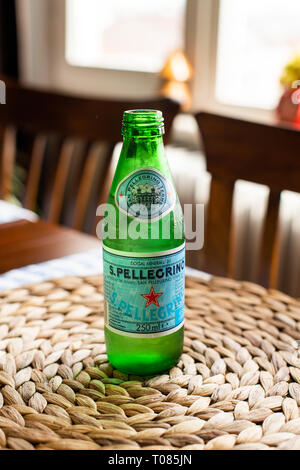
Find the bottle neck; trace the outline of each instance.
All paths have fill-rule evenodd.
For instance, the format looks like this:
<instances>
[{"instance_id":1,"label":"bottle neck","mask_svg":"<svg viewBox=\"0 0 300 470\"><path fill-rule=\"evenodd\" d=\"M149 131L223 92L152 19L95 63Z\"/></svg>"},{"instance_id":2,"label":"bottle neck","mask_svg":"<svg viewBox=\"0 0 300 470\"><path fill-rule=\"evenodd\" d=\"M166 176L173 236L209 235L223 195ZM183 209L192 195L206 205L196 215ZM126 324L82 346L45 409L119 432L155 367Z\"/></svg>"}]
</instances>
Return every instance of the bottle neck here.
<instances>
[{"instance_id":1,"label":"bottle neck","mask_svg":"<svg viewBox=\"0 0 300 470\"><path fill-rule=\"evenodd\" d=\"M136 161L140 161L141 166L151 166L151 163L157 162L165 160L163 136L158 134L157 136L147 137L148 138L142 137L124 136L122 153L121 155L122 159L135 159Z\"/></svg>"}]
</instances>

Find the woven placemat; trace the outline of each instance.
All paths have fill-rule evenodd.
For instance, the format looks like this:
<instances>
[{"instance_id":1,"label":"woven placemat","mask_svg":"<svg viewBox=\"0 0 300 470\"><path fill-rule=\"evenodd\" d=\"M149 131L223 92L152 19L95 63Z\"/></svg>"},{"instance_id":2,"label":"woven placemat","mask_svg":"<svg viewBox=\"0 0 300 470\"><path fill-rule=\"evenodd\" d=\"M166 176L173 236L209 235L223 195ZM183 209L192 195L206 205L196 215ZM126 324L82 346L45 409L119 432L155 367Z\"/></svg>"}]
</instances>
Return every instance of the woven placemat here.
<instances>
[{"instance_id":1,"label":"woven placemat","mask_svg":"<svg viewBox=\"0 0 300 470\"><path fill-rule=\"evenodd\" d=\"M0 293L0 448L21 449L87 450L94 449L213 449L300 449L300 360L297 349L300 336L300 302L277 291L268 291L254 284L218 278L208 281L192 278L187 278L185 340L184 352L178 365L159 377L143 379L113 370L105 355L102 283L102 277L66 278Z\"/></svg>"}]
</instances>

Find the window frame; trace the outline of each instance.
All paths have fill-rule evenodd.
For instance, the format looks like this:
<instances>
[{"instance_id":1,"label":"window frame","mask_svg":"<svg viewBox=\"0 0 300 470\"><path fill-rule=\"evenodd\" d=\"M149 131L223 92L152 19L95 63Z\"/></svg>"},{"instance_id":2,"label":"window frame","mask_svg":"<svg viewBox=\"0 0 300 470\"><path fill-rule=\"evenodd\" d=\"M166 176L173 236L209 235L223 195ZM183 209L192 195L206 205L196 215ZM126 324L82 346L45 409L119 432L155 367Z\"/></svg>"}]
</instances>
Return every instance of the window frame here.
<instances>
[{"instance_id":1,"label":"window frame","mask_svg":"<svg viewBox=\"0 0 300 470\"><path fill-rule=\"evenodd\" d=\"M143 98L152 97L159 92L161 85L161 78L158 73L100 68L93 68L68 64L65 57L66 31L66 2L61 0L17 0L17 11L20 27L20 48L22 60L21 65L21 79L26 83L84 95L103 96L113 98ZM218 28L219 18L220 0L187 0L185 27L185 52L194 70L194 74L190 84L192 97L192 103L191 112L202 110L268 122L273 119L273 111L226 104L217 101L215 94Z\"/></svg>"},{"instance_id":2,"label":"window frame","mask_svg":"<svg viewBox=\"0 0 300 470\"><path fill-rule=\"evenodd\" d=\"M17 0L17 5L19 24L23 24L20 37L21 55L24 59L21 65L21 75L24 82L86 95L99 95L108 97L147 98L157 94L161 85L161 78L158 73L150 72L124 70L120 69L77 66L68 63L65 56L66 32L66 1L56 0ZM39 16L40 27L33 27L37 22ZM38 64L43 64L43 72ZM101 83L101 90L98 84ZM78 86L79 82L82 86Z\"/></svg>"},{"instance_id":3,"label":"window frame","mask_svg":"<svg viewBox=\"0 0 300 470\"><path fill-rule=\"evenodd\" d=\"M218 41L219 16L221 0L188 0L190 9L189 14L191 19L189 24L190 32L190 37L187 37L187 54L194 68L194 76L192 84L192 107L191 111L197 111L202 110L235 117L246 118L261 122L270 123L274 121L274 111L266 109L226 104L217 100L215 90L216 84Z\"/></svg>"}]
</instances>

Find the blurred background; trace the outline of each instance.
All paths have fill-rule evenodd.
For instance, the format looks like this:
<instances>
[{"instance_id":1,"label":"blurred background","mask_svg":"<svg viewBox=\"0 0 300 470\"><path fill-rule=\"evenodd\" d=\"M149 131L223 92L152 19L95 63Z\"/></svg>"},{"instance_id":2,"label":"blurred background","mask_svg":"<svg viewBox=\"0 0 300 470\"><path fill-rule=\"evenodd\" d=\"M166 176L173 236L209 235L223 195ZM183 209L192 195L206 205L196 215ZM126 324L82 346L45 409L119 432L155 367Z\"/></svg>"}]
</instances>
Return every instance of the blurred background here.
<instances>
[{"instance_id":1,"label":"blurred background","mask_svg":"<svg viewBox=\"0 0 300 470\"><path fill-rule=\"evenodd\" d=\"M7 85L6 105L0 109L2 151L2 199L17 206L23 206L43 219L94 234L96 208L107 193L120 150L121 111L129 105L140 107L157 104L166 116L166 150L182 204L203 202L206 206L207 224L205 242L209 252L188 252L188 264L194 268L270 285L296 296L300 296L300 195L299 132L300 116L297 93L300 82L300 4L298 0L156 0L149 2L134 0L0 0L0 77Z\"/></svg>"}]
</instances>

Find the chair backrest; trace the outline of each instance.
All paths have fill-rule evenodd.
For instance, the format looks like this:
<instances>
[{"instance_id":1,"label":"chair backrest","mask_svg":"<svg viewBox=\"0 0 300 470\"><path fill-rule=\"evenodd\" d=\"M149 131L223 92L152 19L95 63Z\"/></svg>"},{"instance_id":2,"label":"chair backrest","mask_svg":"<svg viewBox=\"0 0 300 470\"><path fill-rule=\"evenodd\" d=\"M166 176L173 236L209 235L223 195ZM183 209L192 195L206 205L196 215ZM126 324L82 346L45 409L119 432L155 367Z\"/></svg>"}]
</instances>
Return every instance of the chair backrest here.
<instances>
[{"instance_id":1,"label":"chair backrest","mask_svg":"<svg viewBox=\"0 0 300 470\"><path fill-rule=\"evenodd\" d=\"M214 274L233 276L233 258L234 232L231 224L232 204L234 185L238 179L266 185L270 188L269 198L261 245L258 280L261 284L275 286L277 281L278 267L278 219L280 195L283 190L300 192L300 131L291 128L257 123L201 112L196 115L202 138L207 160L207 169L212 174L212 179L207 219L204 253L206 267Z\"/></svg>"},{"instance_id":2,"label":"chair backrest","mask_svg":"<svg viewBox=\"0 0 300 470\"><path fill-rule=\"evenodd\" d=\"M62 211L66 204L65 199L72 200L73 205L72 216L68 224L78 229L82 228L87 212L92 209L89 204L93 178L97 177L95 199L99 203L107 169L115 144L121 140L121 122L123 112L128 109L144 108L159 109L164 113L166 128L166 139L168 139L173 121L180 108L178 103L165 98L120 101L101 99L94 99L71 96L33 89L25 88L4 78L6 85L6 105L0 106L0 198L7 200L12 193L13 178L17 144L21 139L22 145L21 159L28 170L22 203L27 209L35 210L38 204L41 216L52 222L60 222ZM75 177L73 169L76 162L76 153L79 141L81 145L80 161ZM101 170L99 174L99 142L104 145L101 155ZM44 198L38 198L42 190Z\"/></svg>"}]
</instances>

